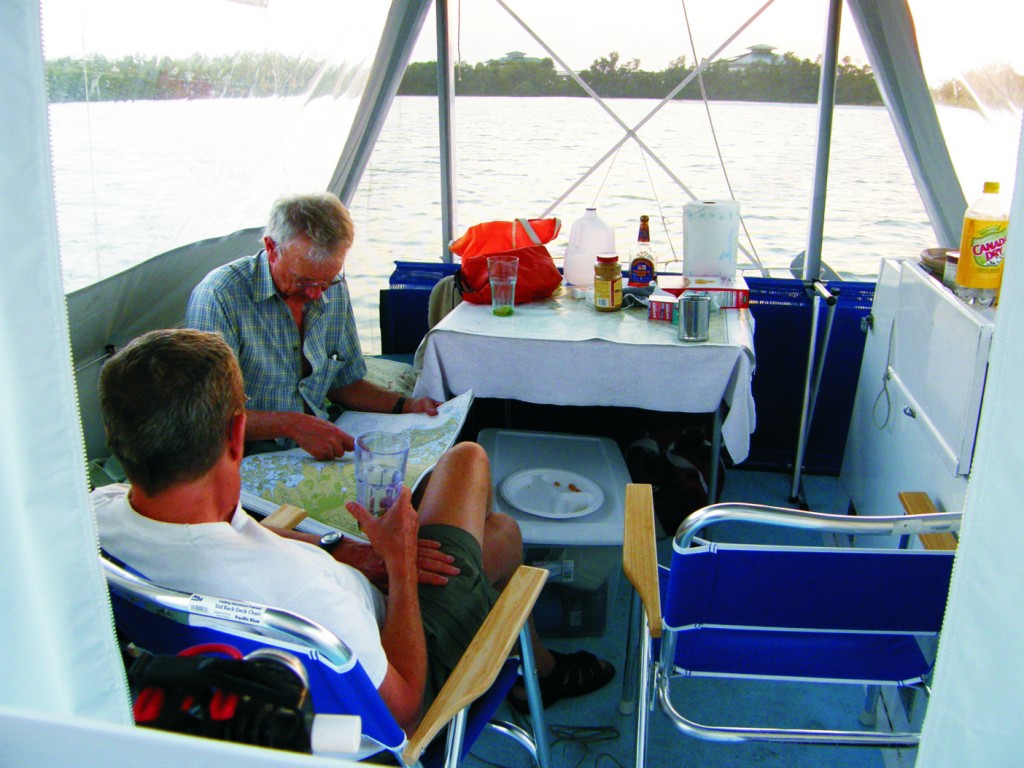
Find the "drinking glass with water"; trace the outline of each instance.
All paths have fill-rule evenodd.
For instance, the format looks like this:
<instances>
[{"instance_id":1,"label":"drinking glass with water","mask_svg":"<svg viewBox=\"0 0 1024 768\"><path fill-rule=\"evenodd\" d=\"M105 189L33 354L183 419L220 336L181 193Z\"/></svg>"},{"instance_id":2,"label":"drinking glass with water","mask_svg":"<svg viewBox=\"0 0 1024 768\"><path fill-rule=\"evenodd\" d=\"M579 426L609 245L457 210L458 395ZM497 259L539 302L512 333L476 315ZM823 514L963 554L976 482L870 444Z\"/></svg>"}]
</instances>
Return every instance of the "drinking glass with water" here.
<instances>
[{"instance_id":1,"label":"drinking glass with water","mask_svg":"<svg viewBox=\"0 0 1024 768\"><path fill-rule=\"evenodd\" d=\"M364 433L355 439L355 461L357 500L368 512L376 516L382 516L397 499L403 484L410 446L408 436L401 434L380 431Z\"/></svg>"},{"instance_id":2,"label":"drinking glass with water","mask_svg":"<svg viewBox=\"0 0 1024 768\"><path fill-rule=\"evenodd\" d=\"M490 286L492 293L492 314L501 317L508 317L514 313L515 286L517 281L518 269L518 257L505 254L488 257L487 261L488 267Z\"/></svg>"}]
</instances>

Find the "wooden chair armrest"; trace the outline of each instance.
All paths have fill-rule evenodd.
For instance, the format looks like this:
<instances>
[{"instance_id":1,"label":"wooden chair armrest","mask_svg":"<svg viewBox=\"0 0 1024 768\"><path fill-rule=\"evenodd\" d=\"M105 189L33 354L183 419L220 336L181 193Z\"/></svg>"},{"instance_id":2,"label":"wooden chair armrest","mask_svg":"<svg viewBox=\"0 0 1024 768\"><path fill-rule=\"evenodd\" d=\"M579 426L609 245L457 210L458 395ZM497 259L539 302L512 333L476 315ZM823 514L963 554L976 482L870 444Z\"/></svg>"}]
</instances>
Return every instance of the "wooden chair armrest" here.
<instances>
[{"instance_id":1,"label":"wooden chair armrest","mask_svg":"<svg viewBox=\"0 0 1024 768\"><path fill-rule=\"evenodd\" d=\"M308 516L304 509L288 504L283 504L276 510L261 521L261 524L267 527L289 530L293 529Z\"/></svg>"},{"instance_id":2,"label":"wooden chair armrest","mask_svg":"<svg viewBox=\"0 0 1024 768\"><path fill-rule=\"evenodd\" d=\"M491 687L528 618L548 576L547 570L528 566L519 566L479 629L457 665L408 742L403 752L403 759L408 766L415 764L428 744L455 715L478 698Z\"/></svg>"},{"instance_id":3,"label":"wooden chair armrest","mask_svg":"<svg viewBox=\"0 0 1024 768\"><path fill-rule=\"evenodd\" d=\"M626 488L624 541L623 546L623 568L625 574L641 598L651 636L657 639L661 633L661 613L652 486L645 484L628 484Z\"/></svg>"},{"instance_id":4,"label":"wooden chair armrest","mask_svg":"<svg viewBox=\"0 0 1024 768\"><path fill-rule=\"evenodd\" d=\"M898 496L907 515L936 513L938 511L928 495L923 492L899 492ZM926 550L940 550L949 551L958 549L958 543L956 538L952 533L946 532L926 533L918 534L923 546Z\"/></svg>"}]
</instances>

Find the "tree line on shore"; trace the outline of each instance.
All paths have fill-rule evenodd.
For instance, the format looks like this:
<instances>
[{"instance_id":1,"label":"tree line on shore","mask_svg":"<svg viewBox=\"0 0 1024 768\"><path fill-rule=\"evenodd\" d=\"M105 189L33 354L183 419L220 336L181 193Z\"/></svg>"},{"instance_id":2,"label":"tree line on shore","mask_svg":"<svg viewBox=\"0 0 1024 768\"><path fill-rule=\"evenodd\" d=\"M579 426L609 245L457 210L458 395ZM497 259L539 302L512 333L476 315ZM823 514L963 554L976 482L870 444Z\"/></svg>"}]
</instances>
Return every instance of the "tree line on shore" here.
<instances>
[{"instance_id":1,"label":"tree line on shore","mask_svg":"<svg viewBox=\"0 0 1024 768\"><path fill-rule=\"evenodd\" d=\"M717 100L803 103L816 103L819 88L820 64L785 53L776 63L755 63L739 68L726 59L712 62L700 73L708 99ZM505 60L458 66L455 73L457 95L538 96L581 96L585 93L575 81L556 68L550 58L536 60ZM578 75L602 98L644 98L661 99L692 73L693 67L681 56L664 70L655 72L642 70L638 59L623 62L617 52L596 60ZM840 104L880 105L882 101L870 67L853 65L848 58L837 68L836 99ZM410 63L398 94L415 95L436 94L436 76L433 63ZM681 99L701 99L700 82L695 78L675 97Z\"/></svg>"},{"instance_id":2,"label":"tree line on shore","mask_svg":"<svg viewBox=\"0 0 1024 768\"><path fill-rule=\"evenodd\" d=\"M183 59L134 55L111 60L98 54L82 59L66 57L47 61L45 67L49 102L54 103L93 101L159 100L263 97L297 95L313 91L314 95L328 95L350 86L357 73L343 67L329 67L318 61L275 54L249 52L226 56L209 57L199 54Z\"/></svg>"},{"instance_id":3,"label":"tree line on shore","mask_svg":"<svg viewBox=\"0 0 1024 768\"><path fill-rule=\"evenodd\" d=\"M242 53L230 56L208 57L198 54L185 58L127 56L111 60L96 54L85 59L62 58L46 62L46 75L50 102L198 99L337 94L351 89L360 73L350 68L276 54ZM788 53L772 64L756 63L741 68L726 60L710 63L702 73L703 86L709 100L814 103L818 96L820 64ZM473 64L461 63L455 69L457 95L494 96L584 96L581 86L556 68L552 59L512 59ZM596 59L589 68L577 74L602 98L662 98L694 71L683 56L658 73L641 69L639 60L622 61L618 53ZM878 105L882 103L871 68L844 60L838 67L835 98L839 104ZM435 62L410 63L398 91L400 95L436 95ZM970 107L975 106L969 91L947 83L934 92L941 102ZM700 82L695 78L675 98L701 99Z\"/></svg>"}]
</instances>

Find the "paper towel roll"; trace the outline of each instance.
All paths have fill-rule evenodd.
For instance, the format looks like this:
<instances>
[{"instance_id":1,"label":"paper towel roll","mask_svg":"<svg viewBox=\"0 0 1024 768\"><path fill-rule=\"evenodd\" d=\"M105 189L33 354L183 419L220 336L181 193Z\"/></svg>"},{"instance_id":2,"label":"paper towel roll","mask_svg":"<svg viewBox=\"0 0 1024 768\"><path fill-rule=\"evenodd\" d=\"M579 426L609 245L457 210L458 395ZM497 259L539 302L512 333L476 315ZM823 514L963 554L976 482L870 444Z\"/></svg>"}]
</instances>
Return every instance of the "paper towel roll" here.
<instances>
[{"instance_id":1,"label":"paper towel roll","mask_svg":"<svg viewBox=\"0 0 1024 768\"><path fill-rule=\"evenodd\" d=\"M314 717L311 732L311 752L316 755L351 755L357 753L361 744L361 717L356 715L333 715L319 714Z\"/></svg>"},{"instance_id":2,"label":"paper towel roll","mask_svg":"<svg viewBox=\"0 0 1024 768\"><path fill-rule=\"evenodd\" d=\"M736 274L740 204L731 200L711 200L707 201L691 201L684 206L683 221L683 275L688 276L709 276L732 277Z\"/></svg>"}]
</instances>

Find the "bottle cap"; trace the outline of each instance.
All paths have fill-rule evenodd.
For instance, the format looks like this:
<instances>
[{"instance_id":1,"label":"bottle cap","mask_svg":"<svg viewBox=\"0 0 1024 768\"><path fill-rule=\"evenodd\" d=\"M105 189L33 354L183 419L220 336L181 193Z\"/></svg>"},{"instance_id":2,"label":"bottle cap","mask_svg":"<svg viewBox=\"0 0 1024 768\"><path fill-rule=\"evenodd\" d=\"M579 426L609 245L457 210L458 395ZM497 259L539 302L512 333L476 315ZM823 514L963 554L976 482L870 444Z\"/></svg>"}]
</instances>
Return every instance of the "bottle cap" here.
<instances>
[{"instance_id":1,"label":"bottle cap","mask_svg":"<svg viewBox=\"0 0 1024 768\"><path fill-rule=\"evenodd\" d=\"M597 256L597 261L603 263L612 263L618 261L618 254L601 254Z\"/></svg>"},{"instance_id":2,"label":"bottle cap","mask_svg":"<svg viewBox=\"0 0 1024 768\"><path fill-rule=\"evenodd\" d=\"M987 194L994 193L998 193L1000 190L1000 186L999 182L985 181L983 188L983 193Z\"/></svg>"}]
</instances>

